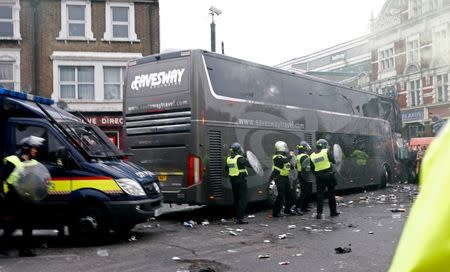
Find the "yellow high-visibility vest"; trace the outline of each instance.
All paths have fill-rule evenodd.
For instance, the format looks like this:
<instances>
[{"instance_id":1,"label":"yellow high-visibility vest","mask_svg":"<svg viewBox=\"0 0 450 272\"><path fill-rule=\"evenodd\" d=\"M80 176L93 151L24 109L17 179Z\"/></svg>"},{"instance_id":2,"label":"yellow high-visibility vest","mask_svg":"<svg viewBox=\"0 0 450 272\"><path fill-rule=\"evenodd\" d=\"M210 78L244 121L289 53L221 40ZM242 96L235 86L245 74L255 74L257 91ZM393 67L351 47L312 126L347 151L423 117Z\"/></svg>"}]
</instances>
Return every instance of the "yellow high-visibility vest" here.
<instances>
[{"instance_id":1,"label":"yellow high-visibility vest","mask_svg":"<svg viewBox=\"0 0 450 272\"><path fill-rule=\"evenodd\" d=\"M237 163L238 158L243 157L240 155L236 155L236 156L232 158L231 156L227 157L227 163L229 170L229 176L239 176L240 173L244 173L248 175L248 173L246 169L239 169Z\"/></svg>"},{"instance_id":2,"label":"yellow high-visibility vest","mask_svg":"<svg viewBox=\"0 0 450 272\"><path fill-rule=\"evenodd\" d=\"M289 174L290 167L290 163L288 162L284 163L283 168L278 168L280 167L275 166L274 160L279 157L284 159L288 158L287 157L281 154L275 154L272 158L272 171L275 169L279 171L281 177L282 176L288 176Z\"/></svg>"},{"instance_id":3,"label":"yellow high-visibility vest","mask_svg":"<svg viewBox=\"0 0 450 272\"><path fill-rule=\"evenodd\" d=\"M302 171L301 158L305 156L309 156L307 154L303 153L299 154L298 154L296 158L297 160L297 171L300 172Z\"/></svg>"},{"instance_id":4,"label":"yellow high-visibility vest","mask_svg":"<svg viewBox=\"0 0 450 272\"><path fill-rule=\"evenodd\" d=\"M449 199L450 191L450 169L448 166L450 159L450 123L446 125L441 135L432 142L428 149L422 162L420 178L420 192L410 212L389 270L391 272L416 271L449 271L450 265L450 203Z\"/></svg>"},{"instance_id":5,"label":"yellow high-visibility vest","mask_svg":"<svg viewBox=\"0 0 450 272\"><path fill-rule=\"evenodd\" d=\"M323 149L318 153L312 153L310 157L311 161L313 162L315 171L317 172L328 169L331 167L331 164L328 157L328 151L327 149Z\"/></svg>"}]
</instances>

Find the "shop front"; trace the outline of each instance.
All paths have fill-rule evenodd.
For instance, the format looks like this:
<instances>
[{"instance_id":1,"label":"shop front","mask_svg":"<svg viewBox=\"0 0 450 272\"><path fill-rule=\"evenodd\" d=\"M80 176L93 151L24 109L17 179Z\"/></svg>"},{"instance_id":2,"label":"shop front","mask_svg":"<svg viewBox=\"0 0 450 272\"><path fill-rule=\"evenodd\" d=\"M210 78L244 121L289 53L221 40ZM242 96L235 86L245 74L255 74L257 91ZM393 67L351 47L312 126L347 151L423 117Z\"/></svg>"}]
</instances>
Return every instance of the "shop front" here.
<instances>
[{"instance_id":1,"label":"shop front","mask_svg":"<svg viewBox=\"0 0 450 272\"><path fill-rule=\"evenodd\" d=\"M86 118L88 122L95 125L99 127L118 148L122 150L123 149L122 134L123 122L123 118L121 113L83 113L84 117Z\"/></svg>"}]
</instances>

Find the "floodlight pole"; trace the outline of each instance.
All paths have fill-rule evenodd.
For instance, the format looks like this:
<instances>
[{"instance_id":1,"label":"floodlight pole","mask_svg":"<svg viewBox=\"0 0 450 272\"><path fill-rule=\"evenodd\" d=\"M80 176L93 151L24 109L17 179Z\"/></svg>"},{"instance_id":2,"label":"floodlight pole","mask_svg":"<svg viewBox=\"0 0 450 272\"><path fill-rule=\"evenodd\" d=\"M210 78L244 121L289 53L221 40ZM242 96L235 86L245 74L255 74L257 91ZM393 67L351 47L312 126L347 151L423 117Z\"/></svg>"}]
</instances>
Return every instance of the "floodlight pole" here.
<instances>
[{"instance_id":1,"label":"floodlight pole","mask_svg":"<svg viewBox=\"0 0 450 272\"><path fill-rule=\"evenodd\" d=\"M211 31L211 51L214 52L216 51L216 47L215 46L216 42L215 33L215 27L214 16L214 12L210 11L210 13L212 20L210 25Z\"/></svg>"}]
</instances>

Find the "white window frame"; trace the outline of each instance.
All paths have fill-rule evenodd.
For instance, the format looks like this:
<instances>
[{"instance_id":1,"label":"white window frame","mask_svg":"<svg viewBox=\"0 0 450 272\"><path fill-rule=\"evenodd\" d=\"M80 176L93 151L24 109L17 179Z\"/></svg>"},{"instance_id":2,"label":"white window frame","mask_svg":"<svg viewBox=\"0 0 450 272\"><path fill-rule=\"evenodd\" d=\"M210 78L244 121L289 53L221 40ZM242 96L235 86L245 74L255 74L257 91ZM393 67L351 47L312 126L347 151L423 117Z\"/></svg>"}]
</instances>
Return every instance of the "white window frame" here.
<instances>
[{"instance_id":1,"label":"white window frame","mask_svg":"<svg viewBox=\"0 0 450 272\"><path fill-rule=\"evenodd\" d=\"M75 98L61 98L64 99L82 101L92 101L92 99L82 99L78 98L79 96L79 92L78 88L80 84L86 84L93 85L94 87L94 100L95 98L95 67L86 63L86 65L59 65L58 69L61 76L61 68L64 67L69 67L74 68L75 73L74 77L75 77L74 81L61 81L61 79L59 76L59 86L60 92L59 97L61 97L61 85L74 85L75 87ZM93 82L81 82L80 83L78 73L79 75L79 69L82 68L93 68L93 72L94 80Z\"/></svg>"},{"instance_id":2,"label":"white window frame","mask_svg":"<svg viewBox=\"0 0 450 272\"><path fill-rule=\"evenodd\" d=\"M406 44L406 48L407 64L420 64L420 44L419 35L415 35L407 38ZM411 47L412 44L413 46L415 42L416 43L416 47ZM412 55L413 57L410 56Z\"/></svg>"},{"instance_id":3,"label":"white window frame","mask_svg":"<svg viewBox=\"0 0 450 272\"><path fill-rule=\"evenodd\" d=\"M105 41L140 42L137 36L135 29L135 20L136 22L135 13L135 8L133 2L116 2L106 1L105 6L105 30L104 35L102 40ZM128 38L117 38L113 37L113 23L112 8L119 7L128 8Z\"/></svg>"},{"instance_id":4,"label":"white window frame","mask_svg":"<svg viewBox=\"0 0 450 272\"><path fill-rule=\"evenodd\" d=\"M434 89L435 93L434 98L434 102L437 103L445 102L449 101L450 96L449 85L449 77L450 79L449 73L442 73L435 76L435 84ZM439 88L442 88L444 99L440 100L439 93ZM442 79L446 76L447 77L447 81L445 81ZM441 81L438 80L439 77L441 77ZM447 99L444 97L447 96ZM446 91L446 95L445 94Z\"/></svg>"},{"instance_id":5,"label":"white window frame","mask_svg":"<svg viewBox=\"0 0 450 272\"><path fill-rule=\"evenodd\" d=\"M61 0L61 29L57 38L57 40L69 40L94 41L96 40L93 34L92 29L91 0ZM70 5L81 6L85 5L85 33L84 37L73 36L69 36L69 28L68 7Z\"/></svg>"},{"instance_id":6,"label":"white window frame","mask_svg":"<svg viewBox=\"0 0 450 272\"><path fill-rule=\"evenodd\" d=\"M443 24L433 29L432 39L432 49L433 59L439 58L448 57L449 53L449 47L448 49L449 41L449 33L448 29L447 24ZM445 33L445 37L444 39L442 38L443 34L444 33Z\"/></svg>"},{"instance_id":7,"label":"white window frame","mask_svg":"<svg viewBox=\"0 0 450 272\"><path fill-rule=\"evenodd\" d=\"M14 90L20 90L20 79L21 81L20 74L20 65L21 67L20 60L20 49L0 49L0 63L12 63L13 67L13 79L11 82L9 81L4 81L6 82L15 84L14 85Z\"/></svg>"},{"instance_id":8,"label":"white window frame","mask_svg":"<svg viewBox=\"0 0 450 272\"><path fill-rule=\"evenodd\" d=\"M104 101L120 101L123 99L123 95L124 89L123 91L125 77L126 65L118 66L110 66L104 65L102 71L103 69L103 73L105 72L105 68L120 68L120 77L119 81L115 82L106 82L105 79L103 80L104 92ZM119 99L106 99L105 86L106 84L114 85L118 85L120 86L119 93Z\"/></svg>"},{"instance_id":9,"label":"white window frame","mask_svg":"<svg viewBox=\"0 0 450 272\"><path fill-rule=\"evenodd\" d=\"M70 51L55 51L50 57L53 63L53 91L51 98L57 101L62 100L68 104L70 110L89 111L102 111L109 112L122 111L122 99L114 100L105 100L104 97L104 72L103 67L126 67L129 61L142 57L142 53L114 52L96 52ZM94 100L86 102L86 100L70 99L65 99L60 97L60 78L59 67L61 66L94 66Z\"/></svg>"},{"instance_id":10,"label":"white window frame","mask_svg":"<svg viewBox=\"0 0 450 272\"><path fill-rule=\"evenodd\" d=\"M417 78L415 79L410 80L407 82L408 98L408 106L412 107L422 105L423 103L422 83L422 82L421 78ZM414 101L413 101L411 93L413 93L414 91ZM414 85L414 89L411 88L411 85L412 81ZM419 84L418 89L417 86L417 81Z\"/></svg>"},{"instance_id":11,"label":"white window frame","mask_svg":"<svg viewBox=\"0 0 450 272\"><path fill-rule=\"evenodd\" d=\"M438 9L438 8L442 6L442 1L440 0L422 0L423 6L423 13L432 12Z\"/></svg>"},{"instance_id":12,"label":"white window frame","mask_svg":"<svg viewBox=\"0 0 450 272\"><path fill-rule=\"evenodd\" d=\"M390 71L395 69L395 49L393 43L392 45L386 46L378 50L378 55L379 71L382 72ZM392 49L392 54L387 57L385 55L389 54L389 53ZM388 64L387 66L385 65Z\"/></svg>"},{"instance_id":13,"label":"white window frame","mask_svg":"<svg viewBox=\"0 0 450 272\"><path fill-rule=\"evenodd\" d=\"M0 0L0 5L3 6L11 6L12 8L12 16L11 20L7 19L0 19L0 21L7 22L12 22L13 24L13 36L0 36L0 40L23 40L21 39L20 28L20 5L19 0Z\"/></svg>"},{"instance_id":14,"label":"white window frame","mask_svg":"<svg viewBox=\"0 0 450 272\"><path fill-rule=\"evenodd\" d=\"M422 14L423 8L422 4L422 0L409 0L408 5L408 11L409 17L410 19L416 17L420 16Z\"/></svg>"}]
</instances>

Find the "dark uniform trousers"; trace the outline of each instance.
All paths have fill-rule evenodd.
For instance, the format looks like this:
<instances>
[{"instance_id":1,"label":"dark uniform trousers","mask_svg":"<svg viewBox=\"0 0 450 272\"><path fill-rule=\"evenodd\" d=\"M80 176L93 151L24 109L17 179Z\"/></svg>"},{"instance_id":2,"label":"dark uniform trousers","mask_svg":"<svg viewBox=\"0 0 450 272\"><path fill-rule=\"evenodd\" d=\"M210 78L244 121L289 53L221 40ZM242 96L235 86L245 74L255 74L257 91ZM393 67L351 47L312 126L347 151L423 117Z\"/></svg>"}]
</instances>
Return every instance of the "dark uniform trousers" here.
<instances>
[{"instance_id":1,"label":"dark uniform trousers","mask_svg":"<svg viewBox=\"0 0 450 272\"><path fill-rule=\"evenodd\" d=\"M308 181L306 180L302 177L300 171L298 174L298 178L300 182L300 190L301 188L300 196L297 201L296 206L296 207L301 209L301 211L305 211L308 209L308 205L311 200L313 186L312 184L312 180Z\"/></svg>"},{"instance_id":2,"label":"dark uniform trousers","mask_svg":"<svg viewBox=\"0 0 450 272\"><path fill-rule=\"evenodd\" d=\"M294 203L293 194L290 185L289 177L287 176L278 176L275 180L276 185L278 194L274 204L273 213L273 215L279 215L280 212L284 201L285 206L284 210L285 214L290 212L290 208L292 207Z\"/></svg>"},{"instance_id":3,"label":"dark uniform trousers","mask_svg":"<svg viewBox=\"0 0 450 272\"><path fill-rule=\"evenodd\" d=\"M247 191L248 193L246 177L245 179L245 177L236 176L238 177L230 177L230 181L232 186L234 204L234 208L236 213L235 216L236 220L243 220L248 200Z\"/></svg>"},{"instance_id":4,"label":"dark uniform trousers","mask_svg":"<svg viewBox=\"0 0 450 272\"><path fill-rule=\"evenodd\" d=\"M328 203L331 215L337 212L336 205L335 192L336 180L334 174L327 171L322 173L318 172L316 173L317 195L317 213L322 215L323 209L323 205L324 195L326 188L328 191Z\"/></svg>"}]
</instances>

